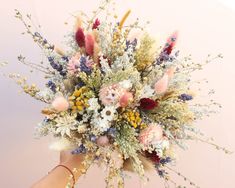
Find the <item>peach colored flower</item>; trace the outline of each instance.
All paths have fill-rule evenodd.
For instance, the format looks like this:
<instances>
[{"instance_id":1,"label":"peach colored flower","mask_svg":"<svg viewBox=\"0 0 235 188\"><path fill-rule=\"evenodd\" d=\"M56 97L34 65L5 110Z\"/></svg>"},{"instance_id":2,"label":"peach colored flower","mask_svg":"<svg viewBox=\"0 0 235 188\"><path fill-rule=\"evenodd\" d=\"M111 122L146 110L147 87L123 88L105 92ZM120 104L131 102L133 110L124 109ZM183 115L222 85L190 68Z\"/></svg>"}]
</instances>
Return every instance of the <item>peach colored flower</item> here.
<instances>
[{"instance_id":1,"label":"peach colored flower","mask_svg":"<svg viewBox=\"0 0 235 188\"><path fill-rule=\"evenodd\" d=\"M175 67L171 67L166 70L166 74L168 75L169 79L172 79L174 75L176 68Z\"/></svg>"},{"instance_id":2,"label":"peach colored flower","mask_svg":"<svg viewBox=\"0 0 235 188\"><path fill-rule=\"evenodd\" d=\"M132 100L133 102L133 94L131 92L125 91L124 90L124 94L120 97L119 103L121 107L126 107Z\"/></svg>"},{"instance_id":3,"label":"peach colored flower","mask_svg":"<svg viewBox=\"0 0 235 188\"><path fill-rule=\"evenodd\" d=\"M151 124L146 128L140 132L139 138L140 144L141 142L144 146L148 146L155 143L155 142L160 141L163 137L163 131L161 127L161 126L158 125L154 123Z\"/></svg>"},{"instance_id":4,"label":"peach colored flower","mask_svg":"<svg viewBox=\"0 0 235 188\"><path fill-rule=\"evenodd\" d=\"M56 111L60 112L65 111L69 108L69 104L67 100L63 97L56 97L52 103L52 106Z\"/></svg>"},{"instance_id":5,"label":"peach colored flower","mask_svg":"<svg viewBox=\"0 0 235 188\"><path fill-rule=\"evenodd\" d=\"M168 86L169 78L168 74L164 74L164 76L159 80L155 83L155 91L157 94L161 94L163 93L167 90Z\"/></svg>"},{"instance_id":6,"label":"peach colored flower","mask_svg":"<svg viewBox=\"0 0 235 188\"><path fill-rule=\"evenodd\" d=\"M100 146L107 146L109 144L109 140L107 136L99 136L101 137L97 138L96 143Z\"/></svg>"}]
</instances>

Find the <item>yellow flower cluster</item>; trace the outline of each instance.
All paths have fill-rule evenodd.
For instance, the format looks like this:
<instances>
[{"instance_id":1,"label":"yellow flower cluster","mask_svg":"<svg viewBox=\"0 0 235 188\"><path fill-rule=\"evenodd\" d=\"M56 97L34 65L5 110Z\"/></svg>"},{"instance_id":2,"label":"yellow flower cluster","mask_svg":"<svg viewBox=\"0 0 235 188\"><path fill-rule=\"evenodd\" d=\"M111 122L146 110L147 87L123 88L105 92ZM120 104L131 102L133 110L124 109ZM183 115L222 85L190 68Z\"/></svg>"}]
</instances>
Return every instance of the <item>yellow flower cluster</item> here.
<instances>
[{"instance_id":1,"label":"yellow flower cluster","mask_svg":"<svg viewBox=\"0 0 235 188\"><path fill-rule=\"evenodd\" d=\"M131 125L132 126L135 128L140 127L141 129L147 126L143 123L142 124L142 120L139 113L135 111L127 110L129 111L124 112L123 117L124 119L128 121Z\"/></svg>"},{"instance_id":2,"label":"yellow flower cluster","mask_svg":"<svg viewBox=\"0 0 235 188\"><path fill-rule=\"evenodd\" d=\"M75 90L73 94L69 98L69 102L73 112L75 112L79 111L79 112L84 110L84 108L88 107L88 100L89 98L85 95L88 91L87 87L82 87L77 90Z\"/></svg>"}]
</instances>

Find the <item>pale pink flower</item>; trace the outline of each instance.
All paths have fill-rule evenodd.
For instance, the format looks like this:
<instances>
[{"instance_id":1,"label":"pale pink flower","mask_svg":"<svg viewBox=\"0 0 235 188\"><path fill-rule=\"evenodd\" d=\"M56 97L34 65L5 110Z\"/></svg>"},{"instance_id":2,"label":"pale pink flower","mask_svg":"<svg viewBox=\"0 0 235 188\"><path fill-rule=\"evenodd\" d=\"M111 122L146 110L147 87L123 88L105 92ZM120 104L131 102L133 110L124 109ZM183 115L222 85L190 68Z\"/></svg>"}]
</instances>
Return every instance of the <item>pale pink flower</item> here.
<instances>
[{"instance_id":1,"label":"pale pink flower","mask_svg":"<svg viewBox=\"0 0 235 188\"><path fill-rule=\"evenodd\" d=\"M69 104L68 102L64 97L60 96L61 97L56 97L52 103L52 107L57 111L60 112L65 111L69 108Z\"/></svg>"},{"instance_id":2,"label":"pale pink flower","mask_svg":"<svg viewBox=\"0 0 235 188\"><path fill-rule=\"evenodd\" d=\"M164 75L161 79L156 82L154 88L155 86L155 91L157 94L161 94L165 92L167 90L168 86L169 78L168 74L164 74Z\"/></svg>"},{"instance_id":3,"label":"pale pink flower","mask_svg":"<svg viewBox=\"0 0 235 188\"><path fill-rule=\"evenodd\" d=\"M154 123L153 123L148 126L148 127L141 131L139 135L139 139L140 143L141 143L145 146L148 146L162 140L163 136L163 131L161 127L161 126L158 125Z\"/></svg>"},{"instance_id":4,"label":"pale pink flower","mask_svg":"<svg viewBox=\"0 0 235 188\"><path fill-rule=\"evenodd\" d=\"M102 146L107 146L109 144L109 140L107 136L100 136L99 139L98 137L96 141L97 145Z\"/></svg>"},{"instance_id":5,"label":"pale pink flower","mask_svg":"<svg viewBox=\"0 0 235 188\"><path fill-rule=\"evenodd\" d=\"M124 94L120 97L119 103L121 107L126 107L132 100L133 102L133 94L131 92L125 91L124 90Z\"/></svg>"},{"instance_id":6,"label":"pale pink flower","mask_svg":"<svg viewBox=\"0 0 235 188\"><path fill-rule=\"evenodd\" d=\"M73 75L74 74L77 72L80 64L80 55L78 52L76 55L71 58L67 66L67 69L69 73Z\"/></svg>"},{"instance_id":7,"label":"pale pink flower","mask_svg":"<svg viewBox=\"0 0 235 188\"><path fill-rule=\"evenodd\" d=\"M166 74L167 74L169 79L172 79L174 75L176 68L175 67L171 67L166 70Z\"/></svg>"},{"instance_id":8,"label":"pale pink flower","mask_svg":"<svg viewBox=\"0 0 235 188\"><path fill-rule=\"evenodd\" d=\"M99 97L102 103L102 104L107 105L114 105L118 104L121 97L124 93L125 92L125 88L124 90L119 84L111 84L113 85L103 87L101 88L99 93Z\"/></svg>"}]
</instances>

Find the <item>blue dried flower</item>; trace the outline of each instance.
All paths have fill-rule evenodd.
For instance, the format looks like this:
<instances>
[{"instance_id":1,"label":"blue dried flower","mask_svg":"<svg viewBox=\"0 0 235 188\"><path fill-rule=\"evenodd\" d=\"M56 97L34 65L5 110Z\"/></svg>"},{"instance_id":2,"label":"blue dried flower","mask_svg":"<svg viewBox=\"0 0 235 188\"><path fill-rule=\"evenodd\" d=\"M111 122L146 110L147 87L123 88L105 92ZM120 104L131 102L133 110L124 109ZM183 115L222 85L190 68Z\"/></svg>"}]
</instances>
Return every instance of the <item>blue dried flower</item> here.
<instances>
[{"instance_id":1,"label":"blue dried flower","mask_svg":"<svg viewBox=\"0 0 235 188\"><path fill-rule=\"evenodd\" d=\"M95 135L90 135L89 138L90 136L90 141L95 142L96 142L97 138Z\"/></svg>"},{"instance_id":2,"label":"blue dried flower","mask_svg":"<svg viewBox=\"0 0 235 188\"><path fill-rule=\"evenodd\" d=\"M77 154L86 153L86 147L85 149L84 145L80 145L79 147L71 152L73 154Z\"/></svg>"},{"instance_id":3,"label":"blue dried flower","mask_svg":"<svg viewBox=\"0 0 235 188\"><path fill-rule=\"evenodd\" d=\"M54 92L56 92L56 87L55 83L50 80L49 82L48 80L47 86Z\"/></svg>"},{"instance_id":4,"label":"blue dried flower","mask_svg":"<svg viewBox=\"0 0 235 188\"><path fill-rule=\"evenodd\" d=\"M80 70L88 74L92 73L91 72L91 68L90 67L86 67L88 66L86 65L87 61L86 57L82 56L80 59Z\"/></svg>"},{"instance_id":5,"label":"blue dried flower","mask_svg":"<svg viewBox=\"0 0 235 188\"><path fill-rule=\"evenodd\" d=\"M112 137L116 137L117 132L116 128L109 128L107 132L108 135Z\"/></svg>"},{"instance_id":6,"label":"blue dried flower","mask_svg":"<svg viewBox=\"0 0 235 188\"><path fill-rule=\"evenodd\" d=\"M194 98L190 95L186 94L181 94L178 98L184 101L188 101L193 99Z\"/></svg>"}]
</instances>

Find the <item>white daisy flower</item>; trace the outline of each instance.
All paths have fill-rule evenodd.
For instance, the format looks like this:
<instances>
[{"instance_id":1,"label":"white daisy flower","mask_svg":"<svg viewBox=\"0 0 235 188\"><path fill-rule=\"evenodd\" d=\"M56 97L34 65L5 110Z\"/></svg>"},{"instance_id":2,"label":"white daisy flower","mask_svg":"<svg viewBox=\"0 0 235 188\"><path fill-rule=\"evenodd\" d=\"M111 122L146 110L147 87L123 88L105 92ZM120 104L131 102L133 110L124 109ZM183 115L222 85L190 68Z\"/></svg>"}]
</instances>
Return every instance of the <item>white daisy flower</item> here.
<instances>
[{"instance_id":1,"label":"white daisy flower","mask_svg":"<svg viewBox=\"0 0 235 188\"><path fill-rule=\"evenodd\" d=\"M106 106L101 112L101 117L104 119L108 121L112 121L115 117L116 113L116 109L115 106Z\"/></svg>"}]
</instances>

